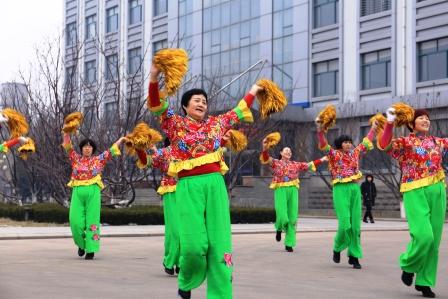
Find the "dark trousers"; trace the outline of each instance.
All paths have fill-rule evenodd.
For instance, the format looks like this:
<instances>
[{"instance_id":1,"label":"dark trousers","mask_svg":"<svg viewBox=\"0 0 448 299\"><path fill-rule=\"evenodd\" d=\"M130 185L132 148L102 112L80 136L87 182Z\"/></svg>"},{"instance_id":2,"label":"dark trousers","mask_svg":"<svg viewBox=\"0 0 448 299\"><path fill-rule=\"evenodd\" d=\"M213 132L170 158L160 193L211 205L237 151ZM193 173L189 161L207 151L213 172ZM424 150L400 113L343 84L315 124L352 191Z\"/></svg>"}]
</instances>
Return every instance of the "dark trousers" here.
<instances>
[{"instance_id":1,"label":"dark trousers","mask_svg":"<svg viewBox=\"0 0 448 299\"><path fill-rule=\"evenodd\" d=\"M363 219L364 222L367 222L367 218L369 218L371 223L375 222L374 221L372 213L372 208L371 204L366 204L366 209Z\"/></svg>"}]
</instances>

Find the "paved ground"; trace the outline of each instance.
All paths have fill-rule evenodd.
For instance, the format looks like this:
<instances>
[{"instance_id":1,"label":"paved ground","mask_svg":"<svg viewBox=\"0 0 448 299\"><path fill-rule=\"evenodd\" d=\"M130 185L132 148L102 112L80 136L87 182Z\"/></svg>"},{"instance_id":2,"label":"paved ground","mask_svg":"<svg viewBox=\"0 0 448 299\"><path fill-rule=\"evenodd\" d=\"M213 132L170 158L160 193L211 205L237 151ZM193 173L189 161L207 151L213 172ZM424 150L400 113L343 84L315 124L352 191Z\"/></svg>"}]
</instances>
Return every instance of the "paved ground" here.
<instances>
[{"instance_id":1,"label":"paved ground","mask_svg":"<svg viewBox=\"0 0 448 299\"><path fill-rule=\"evenodd\" d=\"M293 254L284 251L282 245L275 242L273 233L265 234L238 234L233 236L235 269L234 276L234 298L263 299L309 298L316 299L340 298L346 299L387 298L420 298L419 293L401 283L399 277L401 273L397 264L398 255L404 249L409 237L407 231L364 231L362 237L365 258L361 261L363 270L354 270L347 264L345 259L338 265L331 262L332 232L303 232L298 234L298 246ZM24 298L43 299L55 298L80 299L113 299L142 298L149 299L176 298L176 279L165 275L161 268L163 245L163 237L118 237L102 239L102 250L93 261L86 261L76 256L76 249L69 238L47 239L0 240L0 299L20 299ZM439 283L435 290L439 298L448 298L447 269L448 255L447 232L445 233L440 252ZM193 299L205 298L205 286L193 292ZM326 221L316 221L322 225Z\"/></svg>"}]
</instances>

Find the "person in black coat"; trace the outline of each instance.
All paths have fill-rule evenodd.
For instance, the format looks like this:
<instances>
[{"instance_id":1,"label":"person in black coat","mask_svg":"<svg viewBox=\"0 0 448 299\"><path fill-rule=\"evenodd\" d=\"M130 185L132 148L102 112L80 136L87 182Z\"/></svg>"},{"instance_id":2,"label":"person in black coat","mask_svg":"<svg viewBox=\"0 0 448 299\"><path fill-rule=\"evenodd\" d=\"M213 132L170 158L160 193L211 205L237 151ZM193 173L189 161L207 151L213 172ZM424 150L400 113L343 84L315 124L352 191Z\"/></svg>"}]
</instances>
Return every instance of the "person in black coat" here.
<instances>
[{"instance_id":1,"label":"person in black coat","mask_svg":"<svg viewBox=\"0 0 448 299\"><path fill-rule=\"evenodd\" d=\"M366 181L361 184L361 191L363 199L363 203L366 209L363 219L364 222L367 223L367 217L369 217L371 223L374 223L374 221L372 213L372 208L375 204L376 193L376 187L374 182L373 181L374 179L372 175L367 175L365 180Z\"/></svg>"}]
</instances>

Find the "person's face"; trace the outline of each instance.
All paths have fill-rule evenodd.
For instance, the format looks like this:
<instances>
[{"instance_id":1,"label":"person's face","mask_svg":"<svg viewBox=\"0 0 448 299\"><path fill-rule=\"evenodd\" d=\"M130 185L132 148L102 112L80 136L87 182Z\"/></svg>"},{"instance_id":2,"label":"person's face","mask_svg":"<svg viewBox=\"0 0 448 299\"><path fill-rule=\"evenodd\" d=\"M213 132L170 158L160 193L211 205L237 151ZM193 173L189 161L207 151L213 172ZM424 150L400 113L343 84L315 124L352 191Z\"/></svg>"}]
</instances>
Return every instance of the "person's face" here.
<instances>
[{"instance_id":1,"label":"person's face","mask_svg":"<svg viewBox=\"0 0 448 299\"><path fill-rule=\"evenodd\" d=\"M187 107L183 106L186 111L187 115L196 120L203 120L207 111L207 101L204 95L193 95L188 103Z\"/></svg>"},{"instance_id":2,"label":"person's face","mask_svg":"<svg viewBox=\"0 0 448 299\"><path fill-rule=\"evenodd\" d=\"M367 177L368 182L371 182L372 181L372 177L368 176L370 177Z\"/></svg>"},{"instance_id":3,"label":"person's face","mask_svg":"<svg viewBox=\"0 0 448 299\"><path fill-rule=\"evenodd\" d=\"M351 141L344 141L342 144L342 149L345 153L346 152L350 151L353 147L353 145Z\"/></svg>"},{"instance_id":4,"label":"person's face","mask_svg":"<svg viewBox=\"0 0 448 299\"><path fill-rule=\"evenodd\" d=\"M430 125L430 120L428 116L426 115L421 115L415 119L414 126L413 130L418 133L426 133L429 131Z\"/></svg>"},{"instance_id":5,"label":"person's face","mask_svg":"<svg viewBox=\"0 0 448 299\"><path fill-rule=\"evenodd\" d=\"M289 160L291 158L292 154L291 149L288 147L284 147L286 148L283 148L281 152L280 153L280 154L282 158L282 159Z\"/></svg>"},{"instance_id":6,"label":"person's face","mask_svg":"<svg viewBox=\"0 0 448 299\"><path fill-rule=\"evenodd\" d=\"M88 157L92 156L93 151L93 147L89 144L87 144L82 147L82 154L84 157Z\"/></svg>"},{"instance_id":7,"label":"person's face","mask_svg":"<svg viewBox=\"0 0 448 299\"><path fill-rule=\"evenodd\" d=\"M222 138L226 143L230 138L231 136L231 132L229 129Z\"/></svg>"}]
</instances>

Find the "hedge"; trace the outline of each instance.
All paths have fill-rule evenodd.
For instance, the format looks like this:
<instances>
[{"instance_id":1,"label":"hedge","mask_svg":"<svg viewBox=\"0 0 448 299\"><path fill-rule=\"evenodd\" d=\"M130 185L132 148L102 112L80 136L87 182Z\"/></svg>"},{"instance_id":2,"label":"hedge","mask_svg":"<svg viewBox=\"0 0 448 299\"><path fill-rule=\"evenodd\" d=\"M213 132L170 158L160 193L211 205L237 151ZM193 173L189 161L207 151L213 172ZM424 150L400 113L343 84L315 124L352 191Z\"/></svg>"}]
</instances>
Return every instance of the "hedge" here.
<instances>
[{"instance_id":1,"label":"hedge","mask_svg":"<svg viewBox=\"0 0 448 299\"><path fill-rule=\"evenodd\" d=\"M8 204L0 204L0 217L12 219L18 221L24 221L27 213L29 220L37 222L56 223L63 224L68 222L68 218L69 210L57 204L34 204L27 207ZM147 225L159 225L164 224L163 212L163 208L159 206L133 206L135 207L116 209L103 207L101 211L101 222L111 225L126 225L130 224ZM231 208L231 222L235 224L238 223L267 223L275 221L275 213L273 209L265 208Z\"/></svg>"}]
</instances>

